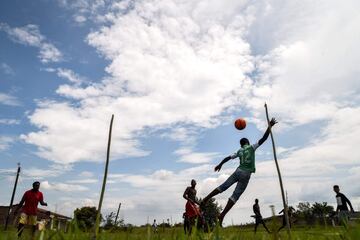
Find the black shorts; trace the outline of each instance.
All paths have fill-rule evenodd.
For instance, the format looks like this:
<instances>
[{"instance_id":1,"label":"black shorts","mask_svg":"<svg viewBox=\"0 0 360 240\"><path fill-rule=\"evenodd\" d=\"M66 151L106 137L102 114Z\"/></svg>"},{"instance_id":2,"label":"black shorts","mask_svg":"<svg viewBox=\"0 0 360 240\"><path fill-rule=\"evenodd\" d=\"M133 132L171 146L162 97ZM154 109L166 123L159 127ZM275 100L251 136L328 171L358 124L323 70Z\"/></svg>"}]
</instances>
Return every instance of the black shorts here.
<instances>
[{"instance_id":1,"label":"black shorts","mask_svg":"<svg viewBox=\"0 0 360 240\"><path fill-rule=\"evenodd\" d=\"M256 224L262 224L264 222L262 217L256 217L255 220Z\"/></svg>"}]
</instances>

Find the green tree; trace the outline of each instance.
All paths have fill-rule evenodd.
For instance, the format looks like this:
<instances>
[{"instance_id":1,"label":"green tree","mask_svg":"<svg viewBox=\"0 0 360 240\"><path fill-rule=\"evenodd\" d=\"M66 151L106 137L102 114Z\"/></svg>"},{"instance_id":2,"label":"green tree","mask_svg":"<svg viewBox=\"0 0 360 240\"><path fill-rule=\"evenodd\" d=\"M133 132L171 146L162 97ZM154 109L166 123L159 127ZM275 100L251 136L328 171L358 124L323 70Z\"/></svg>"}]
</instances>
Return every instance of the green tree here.
<instances>
[{"instance_id":1,"label":"green tree","mask_svg":"<svg viewBox=\"0 0 360 240\"><path fill-rule=\"evenodd\" d=\"M321 203L315 202L311 207L313 215L315 219L321 219L324 224L326 224L326 217L330 216L334 211L334 210L333 206L331 206L327 205L327 202L323 202Z\"/></svg>"},{"instance_id":2,"label":"green tree","mask_svg":"<svg viewBox=\"0 0 360 240\"><path fill-rule=\"evenodd\" d=\"M105 229L114 229L119 227L123 227L124 225L124 221L123 219L117 220L116 225L115 223L116 215L113 211L105 216L105 219L102 219L104 224L103 227Z\"/></svg>"},{"instance_id":3,"label":"green tree","mask_svg":"<svg viewBox=\"0 0 360 240\"><path fill-rule=\"evenodd\" d=\"M296 218L303 219L305 220L307 224L312 224L314 221L311 205L309 202L300 202L297 206L297 210L295 213Z\"/></svg>"},{"instance_id":4,"label":"green tree","mask_svg":"<svg viewBox=\"0 0 360 240\"><path fill-rule=\"evenodd\" d=\"M87 231L93 228L95 224L97 212L96 207L82 207L81 209L77 208L74 212L74 216L77 222L79 228Z\"/></svg>"},{"instance_id":5,"label":"green tree","mask_svg":"<svg viewBox=\"0 0 360 240\"><path fill-rule=\"evenodd\" d=\"M203 212L203 216L205 223L205 227L213 228L216 224L217 220L217 215L218 217L220 213L222 210L222 208L217 202L216 203L214 198L212 198L204 205L206 206L202 206L201 211Z\"/></svg>"}]
</instances>

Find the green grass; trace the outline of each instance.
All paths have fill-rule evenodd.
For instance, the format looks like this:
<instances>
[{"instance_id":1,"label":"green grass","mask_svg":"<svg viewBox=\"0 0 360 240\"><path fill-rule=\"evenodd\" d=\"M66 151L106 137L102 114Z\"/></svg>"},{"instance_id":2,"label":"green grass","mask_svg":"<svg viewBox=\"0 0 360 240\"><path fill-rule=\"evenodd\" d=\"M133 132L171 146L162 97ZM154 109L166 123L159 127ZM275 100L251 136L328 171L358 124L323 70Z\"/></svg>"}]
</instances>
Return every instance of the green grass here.
<instances>
[{"instance_id":1,"label":"green grass","mask_svg":"<svg viewBox=\"0 0 360 240\"><path fill-rule=\"evenodd\" d=\"M192 235L188 236L183 233L182 228L173 228L159 229L158 233L153 233L151 228L142 228L138 227L130 230L113 232L109 231L101 231L100 235L100 239L109 240L121 239L122 240L206 240L249 240L266 240L289 239L285 230L277 234L268 234L260 228L255 236L251 228L238 227L216 228L212 233L206 233L194 231ZM292 229L292 240L331 240L335 239L344 240L360 240L360 226L352 226L347 229L340 227L335 228L331 227L326 228L322 227L304 228L298 228ZM77 230L66 233L46 230L41 237L38 231L35 239L76 240L93 239L93 233L85 233ZM14 229L7 232L0 231L0 240L8 240L17 239L15 230ZM30 239L29 229L25 231L21 239Z\"/></svg>"}]
</instances>

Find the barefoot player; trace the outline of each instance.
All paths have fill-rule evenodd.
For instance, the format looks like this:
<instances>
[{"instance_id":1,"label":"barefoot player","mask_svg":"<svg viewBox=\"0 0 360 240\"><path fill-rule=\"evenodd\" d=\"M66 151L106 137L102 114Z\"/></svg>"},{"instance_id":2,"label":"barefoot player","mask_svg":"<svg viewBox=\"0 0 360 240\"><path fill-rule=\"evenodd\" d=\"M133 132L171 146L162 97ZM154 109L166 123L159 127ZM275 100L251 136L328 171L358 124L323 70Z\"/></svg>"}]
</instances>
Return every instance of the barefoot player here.
<instances>
[{"instance_id":1,"label":"barefoot player","mask_svg":"<svg viewBox=\"0 0 360 240\"><path fill-rule=\"evenodd\" d=\"M255 204L253 206L253 211L255 215L254 214L255 220L255 225L254 232L256 233L258 225L261 224L262 224L268 233L270 233L270 232L265 223L262 217L260 210L259 203L258 199L255 199Z\"/></svg>"},{"instance_id":2,"label":"barefoot player","mask_svg":"<svg viewBox=\"0 0 360 240\"><path fill-rule=\"evenodd\" d=\"M248 184L251 174L255 172L255 153L256 149L266 141L270 133L271 127L275 125L278 122L273 118L272 118L266 131L261 139L256 143L251 145L247 138L242 138L240 141L241 148L233 154L223 159L220 164L215 167L214 171L220 171L223 164L227 162L232 159L239 158L240 162L239 166L229 178L225 182L215 189L204 198L201 204L204 205L209 199L222 192L226 190L231 186L236 183L236 187L232 195L229 199L224 209L218 217L220 226L222 226L223 219L228 212L234 205L241 195L245 190Z\"/></svg>"},{"instance_id":3,"label":"barefoot player","mask_svg":"<svg viewBox=\"0 0 360 240\"><path fill-rule=\"evenodd\" d=\"M187 187L185 191L184 192L183 196L187 201L185 208L185 217L189 222L189 227L188 232L191 233L191 229L195 222L195 219L200 216L200 211L198 206L199 204L196 198L196 196L197 192L195 188L196 186L196 182L193 178L191 181L191 186Z\"/></svg>"},{"instance_id":4,"label":"barefoot player","mask_svg":"<svg viewBox=\"0 0 360 240\"><path fill-rule=\"evenodd\" d=\"M42 206L48 206L46 205L48 204L43 201L43 196L42 192L39 191L40 186L40 182L35 182L33 183L33 187L32 189L25 192L18 206L15 211L15 216L19 210L23 205L25 203L20 216L18 227L18 237L20 237L24 228L25 225L31 225L32 227L32 236L34 236L36 230L37 218L37 207L39 202Z\"/></svg>"}]
</instances>

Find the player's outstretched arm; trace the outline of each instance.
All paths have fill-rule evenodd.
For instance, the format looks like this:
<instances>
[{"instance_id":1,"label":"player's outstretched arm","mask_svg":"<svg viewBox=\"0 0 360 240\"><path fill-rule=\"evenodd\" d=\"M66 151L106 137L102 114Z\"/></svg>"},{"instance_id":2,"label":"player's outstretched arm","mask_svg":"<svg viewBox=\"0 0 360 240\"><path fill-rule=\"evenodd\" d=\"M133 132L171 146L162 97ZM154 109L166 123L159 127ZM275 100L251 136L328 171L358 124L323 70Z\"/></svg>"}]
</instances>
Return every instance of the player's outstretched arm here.
<instances>
[{"instance_id":1,"label":"player's outstretched arm","mask_svg":"<svg viewBox=\"0 0 360 240\"><path fill-rule=\"evenodd\" d=\"M222 160L214 169L214 171L220 171L223 164L227 162L233 158L230 156L228 156Z\"/></svg>"},{"instance_id":2,"label":"player's outstretched arm","mask_svg":"<svg viewBox=\"0 0 360 240\"><path fill-rule=\"evenodd\" d=\"M258 142L259 146L263 144L267 139L270 133L272 126L275 126L273 125L277 124L277 122L275 118L272 118L269 123L269 125L263 136Z\"/></svg>"}]
</instances>

